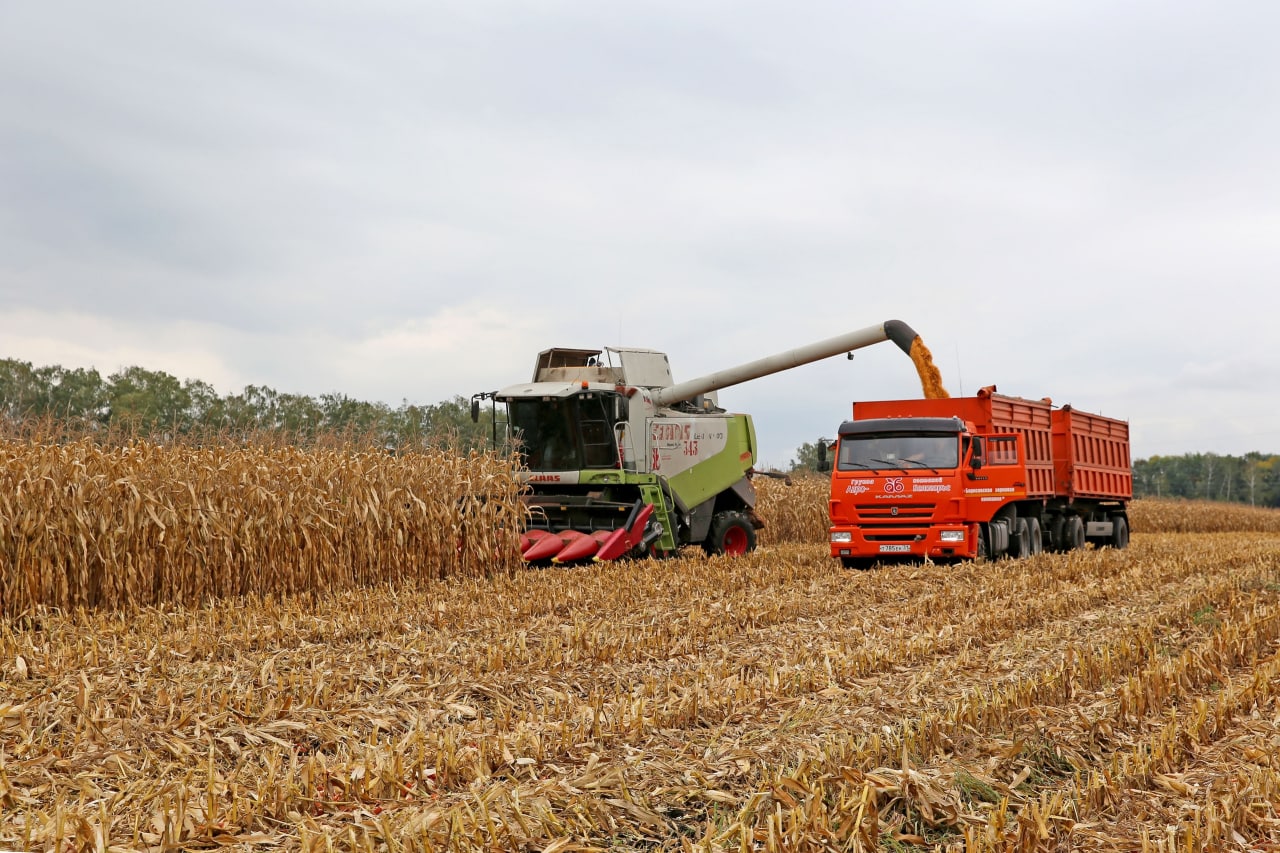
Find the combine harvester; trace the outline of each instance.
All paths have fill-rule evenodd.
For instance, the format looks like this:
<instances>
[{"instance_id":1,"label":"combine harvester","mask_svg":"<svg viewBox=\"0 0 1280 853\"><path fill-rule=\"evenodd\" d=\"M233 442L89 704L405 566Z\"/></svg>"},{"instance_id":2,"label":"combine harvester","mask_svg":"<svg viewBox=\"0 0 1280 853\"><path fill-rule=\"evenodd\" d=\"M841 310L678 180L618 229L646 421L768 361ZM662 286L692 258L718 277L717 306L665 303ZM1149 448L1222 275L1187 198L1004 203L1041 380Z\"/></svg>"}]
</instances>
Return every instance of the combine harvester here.
<instances>
[{"instance_id":1,"label":"combine harvester","mask_svg":"<svg viewBox=\"0 0 1280 853\"><path fill-rule=\"evenodd\" d=\"M751 482L758 453L752 417L720 409L714 391L888 340L910 354L917 334L903 322L893 320L684 382L674 383L666 354L646 349L550 349L539 353L531 382L472 396L472 418L478 419L481 401L489 400L494 408L494 441L515 441L525 468L529 521L520 544L525 561L562 563L611 560L626 556L664 556L686 545L701 545L708 553L741 555L754 549L761 522L755 513L756 494ZM497 404L506 406L505 435L498 434Z\"/></svg>"}]
</instances>

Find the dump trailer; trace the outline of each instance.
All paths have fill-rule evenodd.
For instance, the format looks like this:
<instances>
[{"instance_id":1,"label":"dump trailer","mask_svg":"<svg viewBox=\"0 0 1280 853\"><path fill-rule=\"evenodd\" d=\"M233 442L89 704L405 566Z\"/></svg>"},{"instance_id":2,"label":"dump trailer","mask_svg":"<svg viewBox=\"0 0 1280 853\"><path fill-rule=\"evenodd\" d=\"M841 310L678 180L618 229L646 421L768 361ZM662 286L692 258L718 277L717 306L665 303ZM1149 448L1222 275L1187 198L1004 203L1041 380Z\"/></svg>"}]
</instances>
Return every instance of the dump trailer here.
<instances>
[{"instance_id":1,"label":"dump trailer","mask_svg":"<svg viewBox=\"0 0 1280 853\"><path fill-rule=\"evenodd\" d=\"M850 420L840 425L831 463L830 553L849 567L866 568L879 561L898 559L967 559L1004 555L1020 558L1043 550L1068 551L1092 543L1124 549L1130 540L1126 505L1133 495L1128 423L1064 406L1056 409L1049 398L1035 400L999 395L994 385L981 389L975 397L856 402Z\"/></svg>"},{"instance_id":2,"label":"dump trailer","mask_svg":"<svg viewBox=\"0 0 1280 853\"><path fill-rule=\"evenodd\" d=\"M756 495L752 482L757 456L756 432L750 416L721 409L716 393L726 387L888 340L908 353L916 334L904 322L893 320L676 384L666 354L647 349L613 347L598 349L551 348L538 354L531 381L472 396L473 418L487 399L494 408L495 443L515 448L521 461L528 521L520 542L525 561L562 563L672 554L684 545L700 545L711 554L742 554L754 549L762 521L755 512Z\"/></svg>"}]
</instances>

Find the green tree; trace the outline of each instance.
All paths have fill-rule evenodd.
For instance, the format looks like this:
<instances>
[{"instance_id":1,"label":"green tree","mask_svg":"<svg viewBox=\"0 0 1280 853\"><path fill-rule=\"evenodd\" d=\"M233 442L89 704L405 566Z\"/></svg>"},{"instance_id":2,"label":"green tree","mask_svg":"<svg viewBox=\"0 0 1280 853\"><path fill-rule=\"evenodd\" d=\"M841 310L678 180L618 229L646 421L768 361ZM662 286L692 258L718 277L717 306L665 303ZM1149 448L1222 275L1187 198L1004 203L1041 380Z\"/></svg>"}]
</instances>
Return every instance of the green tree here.
<instances>
[{"instance_id":1,"label":"green tree","mask_svg":"<svg viewBox=\"0 0 1280 853\"><path fill-rule=\"evenodd\" d=\"M184 431L190 426L189 412L191 407L190 393L176 377L161 371L152 371L136 366L127 368L109 377L110 386L108 397L111 422L132 423L145 430Z\"/></svg>"},{"instance_id":2,"label":"green tree","mask_svg":"<svg viewBox=\"0 0 1280 853\"><path fill-rule=\"evenodd\" d=\"M486 407L481 407L479 421L471 421L470 400L457 394L453 398L422 408L425 418L425 433L428 441L434 445L453 444L464 450L487 448L492 441L492 411Z\"/></svg>"},{"instance_id":3,"label":"green tree","mask_svg":"<svg viewBox=\"0 0 1280 853\"><path fill-rule=\"evenodd\" d=\"M70 370L57 366L34 368L31 363L10 359L0 360L0 415L14 421L29 418L53 417L68 422L105 422L108 412L108 388L97 370L74 369Z\"/></svg>"},{"instance_id":4,"label":"green tree","mask_svg":"<svg viewBox=\"0 0 1280 853\"><path fill-rule=\"evenodd\" d=\"M282 429L290 434L311 438L317 435L324 423L324 412L315 399L305 395L280 394L275 397L275 428Z\"/></svg>"},{"instance_id":5,"label":"green tree","mask_svg":"<svg viewBox=\"0 0 1280 853\"><path fill-rule=\"evenodd\" d=\"M24 362L13 359L4 359L0 364L0 414L13 421L19 421L28 417L38 417L43 411L43 402L45 398L47 381L33 366L30 362Z\"/></svg>"},{"instance_id":6,"label":"green tree","mask_svg":"<svg viewBox=\"0 0 1280 853\"><path fill-rule=\"evenodd\" d=\"M790 472L794 473L806 471L825 472L830 470L829 450L832 444L829 440L819 439L815 442L804 442L796 451L790 463ZM822 461L825 456L826 464Z\"/></svg>"}]
</instances>

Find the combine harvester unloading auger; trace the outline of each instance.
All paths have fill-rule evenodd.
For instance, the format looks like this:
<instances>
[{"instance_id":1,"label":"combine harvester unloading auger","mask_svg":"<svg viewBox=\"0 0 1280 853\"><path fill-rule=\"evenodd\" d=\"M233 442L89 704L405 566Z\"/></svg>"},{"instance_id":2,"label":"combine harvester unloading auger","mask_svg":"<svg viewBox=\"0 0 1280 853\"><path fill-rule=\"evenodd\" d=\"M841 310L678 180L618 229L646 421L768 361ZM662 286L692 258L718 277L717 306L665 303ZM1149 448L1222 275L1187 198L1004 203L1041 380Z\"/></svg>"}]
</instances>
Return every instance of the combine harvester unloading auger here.
<instances>
[{"instance_id":1,"label":"combine harvester unloading auger","mask_svg":"<svg viewBox=\"0 0 1280 853\"><path fill-rule=\"evenodd\" d=\"M494 405L495 441L515 440L525 467L529 520L520 542L525 561L561 563L674 553L681 546L699 544L709 553L739 555L754 549L761 522L755 513L756 494L751 482L757 455L756 435L750 415L730 413L718 406L716 390L889 340L910 355L917 334L902 321L893 320L676 384L666 354L652 350L623 348L545 350L538 355L532 381L472 396L472 416L477 419L482 399ZM506 406L505 435L498 435L498 403Z\"/></svg>"}]
</instances>

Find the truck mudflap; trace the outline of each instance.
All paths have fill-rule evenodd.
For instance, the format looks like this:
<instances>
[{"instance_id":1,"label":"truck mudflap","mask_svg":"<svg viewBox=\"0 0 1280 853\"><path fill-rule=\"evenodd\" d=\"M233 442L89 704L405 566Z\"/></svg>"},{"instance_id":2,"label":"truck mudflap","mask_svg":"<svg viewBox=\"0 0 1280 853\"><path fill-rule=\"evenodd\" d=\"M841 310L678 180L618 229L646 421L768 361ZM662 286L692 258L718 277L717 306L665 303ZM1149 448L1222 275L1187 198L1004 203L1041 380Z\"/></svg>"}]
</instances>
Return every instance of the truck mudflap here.
<instances>
[{"instance_id":1,"label":"truck mudflap","mask_svg":"<svg viewBox=\"0 0 1280 853\"><path fill-rule=\"evenodd\" d=\"M662 525L653 519L654 505L638 499L623 524L617 528L590 530L567 529L555 530L536 528L525 531L521 537L521 551L524 562L538 562L549 561L555 565L592 560L598 562L617 559L635 551L642 553L663 533Z\"/></svg>"}]
</instances>

